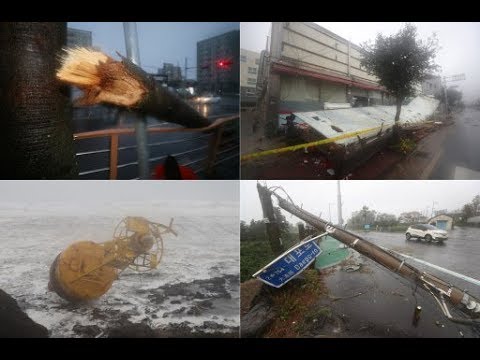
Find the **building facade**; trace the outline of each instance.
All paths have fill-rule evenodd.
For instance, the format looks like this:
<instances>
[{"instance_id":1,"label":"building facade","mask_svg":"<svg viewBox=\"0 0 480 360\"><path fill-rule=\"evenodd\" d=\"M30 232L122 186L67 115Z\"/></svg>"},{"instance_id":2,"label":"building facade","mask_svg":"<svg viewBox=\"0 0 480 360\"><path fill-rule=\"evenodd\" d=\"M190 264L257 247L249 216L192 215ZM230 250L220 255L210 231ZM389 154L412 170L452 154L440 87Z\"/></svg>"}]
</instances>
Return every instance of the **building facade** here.
<instances>
[{"instance_id":1,"label":"building facade","mask_svg":"<svg viewBox=\"0 0 480 360\"><path fill-rule=\"evenodd\" d=\"M442 89L442 81L440 76L436 76L432 75L426 79L422 82L421 86L422 88L422 92L424 95L433 96L438 95L436 94L441 93Z\"/></svg>"},{"instance_id":2,"label":"building facade","mask_svg":"<svg viewBox=\"0 0 480 360\"><path fill-rule=\"evenodd\" d=\"M163 70L162 68L161 74L166 77L168 83L177 82L178 82L182 81L182 77L181 70L180 66L175 66L174 64L170 63L164 63L163 66Z\"/></svg>"},{"instance_id":3,"label":"building facade","mask_svg":"<svg viewBox=\"0 0 480 360\"><path fill-rule=\"evenodd\" d=\"M267 103L270 104L269 117L279 113L322 110L326 104L345 104L345 106L392 105L394 99L389 96L384 88L379 85L376 77L367 73L360 63L362 54L361 48L327 29L314 23L298 22L273 22L268 65L268 76Z\"/></svg>"},{"instance_id":4,"label":"building facade","mask_svg":"<svg viewBox=\"0 0 480 360\"><path fill-rule=\"evenodd\" d=\"M240 49L240 89L241 99L242 103L255 103L257 96L256 92L257 86L257 78L259 69L260 61L260 54L249 50L244 49Z\"/></svg>"},{"instance_id":5,"label":"building facade","mask_svg":"<svg viewBox=\"0 0 480 360\"><path fill-rule=\"evenodd\" d=\"M69 47L73 47L77 46L82 47L91 47L92 45L92 32L90 31L83 30L71 28L67 28L67 46Z\"/></svg>"},{"instance_id":6,"label":"building facade","mask_svg":"<svg viewBox=\"0 0 480 360\"><path fill-rule=\"evenodd\" d=\"M207 39L197 42L197 78L199 90L203 92L210 92L216 94L238 94L240 85L240 66L239 62L240 56L240 30L235 30Z\"/></svg>"},{"instance_id":7,"label":"building facade","mask_svg":"<svg viewBox=\"0 0 480 360\"><path fill-rule=\"evenodd\" d=\"M435 216L428 221L428 224L435 226L440 229L445 230L452 230L452 229L454 225L454 218L445 214Z\"/></svg>"}]
</instances>

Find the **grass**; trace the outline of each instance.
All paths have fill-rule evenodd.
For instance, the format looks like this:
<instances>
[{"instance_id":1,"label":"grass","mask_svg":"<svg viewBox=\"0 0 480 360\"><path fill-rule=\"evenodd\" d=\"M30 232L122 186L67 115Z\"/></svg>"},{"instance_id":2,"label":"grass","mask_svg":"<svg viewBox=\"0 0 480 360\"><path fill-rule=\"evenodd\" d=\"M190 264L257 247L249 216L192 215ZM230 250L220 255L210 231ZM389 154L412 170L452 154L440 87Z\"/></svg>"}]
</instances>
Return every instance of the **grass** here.
<instances>
[{"instance_id":1,"label":"grass","mask_svg":"<svg viewBox=\"0 0 480 360\"><path fill-rule=\"evenodd\" d=\"M275 310L278 315L264 335L264 337L284 338L285 337L301 337L315 322L312 320L325 315L318 315L331 311L326 307L317 308L316 305L320 297L326 294L326 289L323 283L321 276L317 270L309 269L302 273L303 281L294 281L290 282L280 289L272 293L272 300ZM332 315L329 313L328 318Z\"/></svg>"},{"instance_id":2,"label":"grass","mask_svg":"<svg viewBox=\"0 0 480 360\"><path fill-rule=\"evenodd\" d=\"M241 245L240 249L241 255L241 282L251 279L252 275L275 258L273 253L266 238L260 239L246 241L241 241ZM288 233L283 240L284 248L286 249L298 242L298 234Z\"/></svg>"},{"instance_id":3,"label":"grass","mask_svg":"<svg viewBox=\"0 0 480 360\"><path fill-rule=\"evenodd\" d=\"M253 274L272 260L274 256L267 241L242 241L240 250L241 254L241 282L251 279Z\"/></svg>"}]
</instances>

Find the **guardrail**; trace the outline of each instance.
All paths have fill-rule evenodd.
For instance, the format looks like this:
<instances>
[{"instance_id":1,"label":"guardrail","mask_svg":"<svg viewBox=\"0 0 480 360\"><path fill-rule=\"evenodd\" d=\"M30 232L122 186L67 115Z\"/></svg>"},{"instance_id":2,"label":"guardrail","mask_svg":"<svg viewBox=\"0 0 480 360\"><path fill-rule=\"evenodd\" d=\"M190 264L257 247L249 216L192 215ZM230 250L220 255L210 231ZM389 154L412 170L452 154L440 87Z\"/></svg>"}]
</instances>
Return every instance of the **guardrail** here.
<instances>
[{"instance_id":1,"label":"guardrail","mask_svg":"<svg viewBox=\"0 0 480 360\"><path fill-rule=\"evenodd\" d=\"M147 130L149 137L153 134L172 133L199 133L199 136L163 141L156 141L146 144L151 148L191 142L199 143L206 140L207 144L198 146L194 148L171 154L176 157L187 155L198 155L203 151L205 155L197 159L184 163L179 161L179 165L190 166L204 161L204 166L195 172L200 172L205 171L207 177L211 175L214 167L218 165L234 158L239 158L239 140L235 130L235 120L239 120L239 115L235 115L218 119L207 128L195 129L191 129L179 127L149 127ZM97 154L109 154L108 166L99 167L91 169L80 169L79 176L86 178L90 175L108 172L109 174L108 178L114 180L118 178L118 169L139 165L137 161L133 161L119 164L119 152L136 149L137 145L132 145L120 146L120 136L133 136L135 132L134 128L114 128L110 129L84 132L74 134L74 140L77 144L80 140L109 138L109 147L96 150L80 151L76 153L76 157L85 157ZM163 155L149 158L150 164L161 161L168 155ZM233 137L223 135L227 132L233 133Z\"/></svg>"}]
</instances>

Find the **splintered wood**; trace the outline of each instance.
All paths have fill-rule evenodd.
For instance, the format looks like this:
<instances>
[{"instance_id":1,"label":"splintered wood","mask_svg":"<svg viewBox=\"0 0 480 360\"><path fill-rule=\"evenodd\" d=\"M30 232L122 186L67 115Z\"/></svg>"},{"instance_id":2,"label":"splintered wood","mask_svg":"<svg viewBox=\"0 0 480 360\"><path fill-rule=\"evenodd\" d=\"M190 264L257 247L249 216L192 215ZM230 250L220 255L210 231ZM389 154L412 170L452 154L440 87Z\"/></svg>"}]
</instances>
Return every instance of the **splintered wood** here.
<instances>
[{"instance_id":1,"label":"splintered wood","mask_svg":"<svg viewBox=\"0 0 480 360\"><path fill-rule=\"evenodd\" d=\"M66 49L61 59L61 66L56 75L60 81L76 86L83 91L83 96L76 100L76 104L81 105L93 105L99 103L107 103L122 106L130 107L139 103L147 92L146 87L128 71L122 62L115 60L101 52L91 49L78 47L76 48Z\"/></svg>"}]
</instances>

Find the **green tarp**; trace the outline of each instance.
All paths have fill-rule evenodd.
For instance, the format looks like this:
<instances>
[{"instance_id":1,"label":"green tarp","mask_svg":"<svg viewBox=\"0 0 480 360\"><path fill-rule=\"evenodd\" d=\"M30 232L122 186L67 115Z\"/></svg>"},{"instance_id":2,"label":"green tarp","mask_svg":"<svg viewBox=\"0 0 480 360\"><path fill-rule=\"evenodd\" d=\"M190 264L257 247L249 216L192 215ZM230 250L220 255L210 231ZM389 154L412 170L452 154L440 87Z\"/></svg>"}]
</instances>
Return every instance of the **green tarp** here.
<instances>
[{"instance_id":1,"label":"green tarp","mask_svg":"<svg viewBox=\"0 0 480 360\"><path fill-rule=\"evenodd\" d=\"M351 250L342 243L335 239L327 235L320 242L320 248L322 249L322 253L316 258L315 264L315 268L318 270L324 269L335 265L348 258L351 254Z\"/></svg>"}]
</instances>

